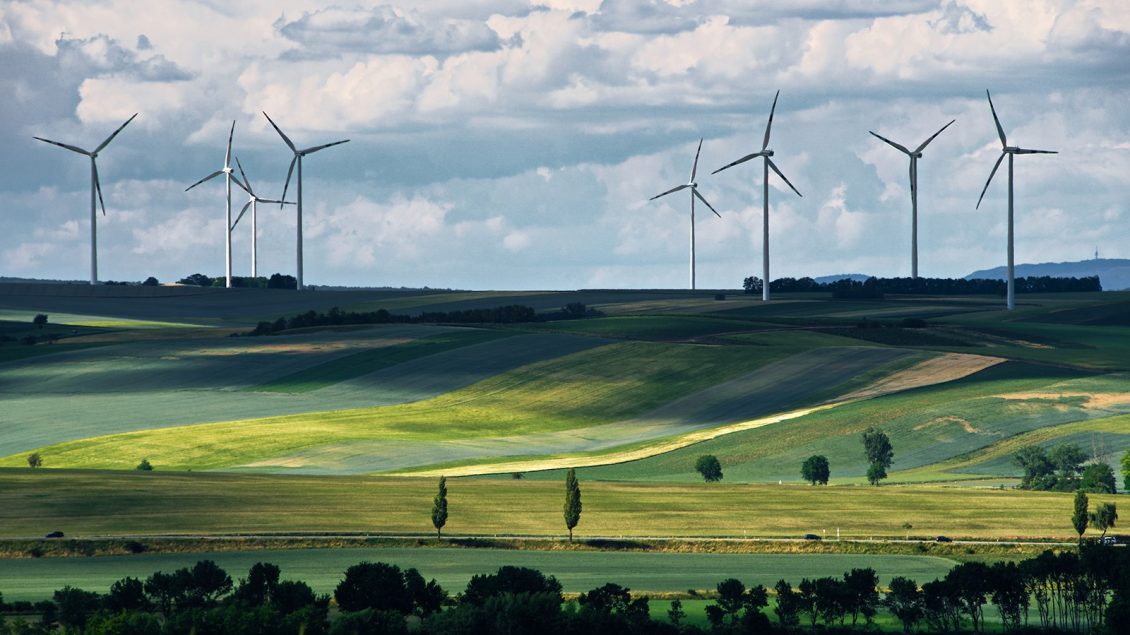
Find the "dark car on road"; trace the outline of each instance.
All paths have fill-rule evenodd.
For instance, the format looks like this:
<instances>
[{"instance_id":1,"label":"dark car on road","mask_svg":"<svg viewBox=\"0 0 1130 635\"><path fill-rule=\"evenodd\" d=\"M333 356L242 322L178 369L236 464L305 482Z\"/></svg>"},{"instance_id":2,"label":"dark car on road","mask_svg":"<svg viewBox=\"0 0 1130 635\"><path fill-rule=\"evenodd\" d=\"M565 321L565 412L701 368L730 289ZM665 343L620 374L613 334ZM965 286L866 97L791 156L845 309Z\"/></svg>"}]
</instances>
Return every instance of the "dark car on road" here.
<instances>
[{"instance_id":1,"label":"dark car on road","mask_svg":"<svg viewBox=\"0 0 1130 635\"><path fill-rule=\"evenodd\" d=\"M809 533L804 535L803 539L806 540L822 540L822 536L815 534Z\"/></svg>"},{"instance_id":2,"label":"dark car on road","mask_svg":"<svg viewBox=\"0 0 1130 635\"><path fill-rule=\"evenodd\" d=\"M60 531L53 531L45 535L45 538L64 538L64 532Z\"/></svg>"},{"instance_id":3,"label":"dark car on road","mask_svg":"<svg viewBox=\"0 0 1130 635\"><path fill-rule=\"evenodd\" d=\"M952 542L952 539L948 537L943 535L940 535L935 538L935 542L942 543L948 543Z\"/></svg>"}]
</instances>

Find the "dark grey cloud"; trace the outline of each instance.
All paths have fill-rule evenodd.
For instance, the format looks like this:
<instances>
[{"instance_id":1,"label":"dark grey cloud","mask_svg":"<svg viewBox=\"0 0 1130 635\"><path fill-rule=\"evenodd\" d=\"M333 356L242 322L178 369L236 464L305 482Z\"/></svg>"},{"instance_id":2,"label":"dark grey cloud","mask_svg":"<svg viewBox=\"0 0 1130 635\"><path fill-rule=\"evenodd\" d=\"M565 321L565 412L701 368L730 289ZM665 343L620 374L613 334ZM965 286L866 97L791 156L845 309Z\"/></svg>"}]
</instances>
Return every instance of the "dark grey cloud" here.
<instances>
[{"instance_id":1,"label":"dark grey cloud","mask_svg":"<svg viewBox=\"0 0 1130 635\"><path fill-rule=\"evenodd\" d=\"M191 74L163 56L159 55L142 58L136 53L121 46L116 40L101 34L87 38L71 38L64 34L56 40L58 62L61 68L71 74L88 78L93 77L122 74L131 76L143 81L184 81L192 78Z\"/></svg>"},{"instance_id":2,"label":"dark grey cloud","mask_svg":"<svg viewBox=\"0 0 1130 635\"><path fill-rule=\"evenodd\" d=\"M369 8L352 8L332 7L304 14L294 21L277 20L275 27L284 37L300 45L300 49L290 52L291 57L309 57L336 56L346 53L406 54L417 55L429 54L442 56L470 51L485 51L498 49L501 43L496 33L482 20L462 19L426 16L416 11L398 9L388 5Z\"/></svg>"}]
</instances>

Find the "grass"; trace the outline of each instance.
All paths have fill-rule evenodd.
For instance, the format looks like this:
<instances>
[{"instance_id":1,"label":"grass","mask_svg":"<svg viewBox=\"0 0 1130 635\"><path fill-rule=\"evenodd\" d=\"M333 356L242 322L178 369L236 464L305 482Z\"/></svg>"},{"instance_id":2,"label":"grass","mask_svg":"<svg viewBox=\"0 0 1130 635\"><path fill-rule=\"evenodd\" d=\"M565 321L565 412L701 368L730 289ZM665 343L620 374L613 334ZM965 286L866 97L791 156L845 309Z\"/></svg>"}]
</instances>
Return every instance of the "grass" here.
<instances>
[{"instance_id":1,"label":"grass","mask_svg":"<svg viewBox=\"0 0 1130 635\"><path fill-rule=\"evenodd\" d=\"M473 385L422 402L386 407L320 412L223 423L144 430L65 442L40 449L49 466L131 468L143 457L167 469L219 469L251 464L321 445L354 442L442 441L556 432L593 426L635 417L676 399L740 376L795 350L795 344L782 337L780 346L762 349L630 342L607 345L532 364L485 379ZM19 465L23 457L8 456L0 465Z\"/></svg>"},{"instance_id":2,"label":"grass","mask_svg":"<svg viewBox=\"0 0 1130 635\"><path fill-rule=\"evenodd\" d=\"M366 350L328 361L252 387L246 390L266 392L301 393L320 389L401 363L468 345L483 343L513 335L513 333L491 330L468 329L460 331L448 332L425 336L415 340L382 348Z\"/></svg>"},{"instance_id":3,"label":"grass","mask_svg":"<svg viewBox=\"0 0 1130 635\"><path fill-rule=\"evenodd\" d=\"M872 567L880 573L882 583L895 576L907 576L924 581L943 576L955 563L951 560L928 556L732 554L517 551L486 549L421 549L396 547L239 552L155 554L85 558L53 558L6 560L0 568L0 591L6 601L46 599L65 585L105 593L113 582L128 576L144 579L156 571L168 572L195 564L199 559L211 559L237 580L257 562L269 562L280 566L283 579L298 579L309 583L317 593L332 594L348 567L361 561L386 562L405 568L415 567L428 579L435 579L452 595L464 589L473 574L492 573L501 565L532 567L558 578L567 594L584 592L612 581L638 592L684 593L689 589L712 590L720 580L736 576L748 585L763 584L770 588L781 576L798 582L803 577L839 576L852 568Z\"/></svg>"},{"instance_id":4,"label":"grass","mask_svg":"<svg viewBox=\"0 0 1130 635\"><path fill-rule=\"evenodd\" d=\"M99 472L23 468L0 470L0 538L38 537L57 529L71 537L100 536L356 532L386 534L431 534L430 512L436 479L376 477L294 476L219 473ZM577 537L798 537L809 532L861 539L904 536L903 523L910 522L916 535L1003 540L1022 538L1072 539L1072 494L1064 493L927 486L840 486L622 483L581 480L583 510ZM444 531L452 535L526 535L563 537L565 531L561 514L562 482L490 479L448 479L450 517ZM1092 495L1091 504L1116 501L1114 496Z\"/></svg>"}]
</instances>

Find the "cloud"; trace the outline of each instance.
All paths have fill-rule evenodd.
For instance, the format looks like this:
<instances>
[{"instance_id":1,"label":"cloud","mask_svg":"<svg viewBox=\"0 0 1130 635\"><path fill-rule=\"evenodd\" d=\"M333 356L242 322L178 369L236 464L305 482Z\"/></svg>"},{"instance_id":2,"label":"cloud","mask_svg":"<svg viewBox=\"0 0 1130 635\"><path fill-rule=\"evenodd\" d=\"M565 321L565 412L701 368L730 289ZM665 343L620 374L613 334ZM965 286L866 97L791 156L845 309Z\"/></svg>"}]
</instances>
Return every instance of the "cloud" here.
<instances>
[{"instance_id":1,"label":"cloud","mask_svg":"<svg viewBox=\"0 0 1130 635\"><path fill-rule=\"evenodd\" d=\"M275 26L282 35L301 46L293 55L300 56L335 56L347 53L433 55L443 56L468 51L489 51L500 47L500 40L485 22L473 20L446 18L430 18L417 12L386 5L369 8L351 8L333 7L305 13L300 18L287 22L280 19Z\"/></svg>"},{"instance_id":2,"label":"cloud","mask_svg":"<svg viewBox=\"0 0 1130 635\"><path fill-rule=\"evenodd\" d=\"M162 55L154 55L142 58L136 53L123 47L115 40L103 34L87 38L69 38L64 35L56 40L57 57L62 68L68 71L85 76L108 76L112 75L125 76L141 81L154 82L182 81L191 79L192 75L169 60ZM138 43L148 45L148 39L140 35Z\"/></svg>"}]
</instances>

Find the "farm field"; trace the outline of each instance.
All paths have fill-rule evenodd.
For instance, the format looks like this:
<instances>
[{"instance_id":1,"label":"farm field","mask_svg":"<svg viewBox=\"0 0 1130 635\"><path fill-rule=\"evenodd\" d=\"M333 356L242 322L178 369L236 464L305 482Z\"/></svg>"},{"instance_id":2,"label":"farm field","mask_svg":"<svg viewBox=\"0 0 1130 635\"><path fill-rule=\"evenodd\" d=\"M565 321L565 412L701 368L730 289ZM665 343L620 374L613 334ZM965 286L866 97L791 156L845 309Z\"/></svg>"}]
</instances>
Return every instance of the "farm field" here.
<instances>
[{"instance_id":1,"label":"farm field","mask_svg":"<svg viewBox=\"0 0 1130 635\"><path fill-rule=\"evenodd\" d=\"M749 585L762 584L769 588L783 577L798 581L803 577L840 576L851 568L873 567L880 575L881 584L896 576L908 576L925 582L944 575L956 562L945 558L923 556L822 554L818 555L597 552L505 551L490 549L410 548L348 548L268 551L129 555L86 558L52 558L5 560L0 571L0 592L7 601L49 599L54 591L68 585L105 593L113 582L128 576L144 579L156 571L168 572L195 564L199 559L211 559L237 580L257 562L269 562L282 568L282 578L306 581L318 593L332 594L348 567L362 561L385 562L405 568L416 568L428 579L435 579L452 595L465 588L472 575L493 572L504 565L535 568L558 578L565 593L580 593L613 581L637 592L685 592L689 589L710 590L721 580L734 576Z\"/></svg>"},{"instance_id":2,"label":"farm field","mask_svg":"<svg viewBox=\"0 0 1130 635\"><path fill-rule=\"evenodd\" d=\"M57 529L72 537L320 533L428 535L434 531L429 518L436 482L433 478L329 476L288 476L257 474L0 469L0 538L35 538ZM639 483L582 480L583 513L576 537L792 537L813 533L850 539L903 538L908 521L915 535L1002 540L1025 538L1071 539L1072 494L939 486L812 486L767 484ZM564 537L562 514L563 485L556 481L462 478L448 480L450 516L444 532L451 535L518 535ZM1117 500L1114 496L1092 495L1092 505Z\"/></svg>"}]
</instances>

